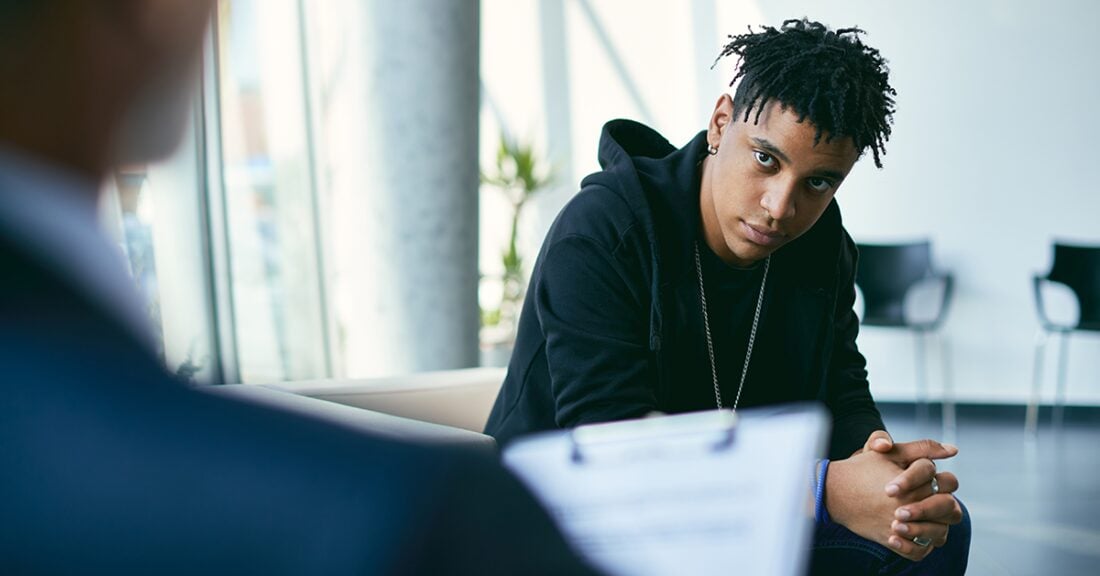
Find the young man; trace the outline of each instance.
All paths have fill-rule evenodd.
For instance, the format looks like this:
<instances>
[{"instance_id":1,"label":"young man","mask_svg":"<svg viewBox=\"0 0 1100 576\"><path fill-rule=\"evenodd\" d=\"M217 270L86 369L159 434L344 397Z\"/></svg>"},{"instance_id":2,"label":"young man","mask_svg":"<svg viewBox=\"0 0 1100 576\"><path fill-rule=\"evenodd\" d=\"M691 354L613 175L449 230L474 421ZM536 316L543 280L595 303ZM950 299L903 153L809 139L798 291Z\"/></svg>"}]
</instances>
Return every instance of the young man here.
<instances>
[{"instance_id":1,"label":"young man","mask_svg":"<svg viewBox=\"0 0 1100 576\"><path fill-rule=\"evenodd\" d=\"M644 416L655 411L670 413L811 400L825 403L834 419L829 463L820 467L819 482L825 482L813 562L816 571L910 570L949 575L965 571L970 525L965 521L948 536L948 527L965 520L962 506L949 494L959 486L953 474L936 472L932 459L954 456L956 450L930 441L893 445L869 391L864 359L855 345L859 322L853 311L856 249L842 225L834 195L860 156L869 149L877 166L890 133L894 102L884 58L860 41L858 28L832 31L816 21L792 20L780 27L732 37L721 56L739 55L735 94L719 97L707 129L678 150L650 128L624 119L606 124L600 144L601 171L588 177L549 231L533 273L508 374L486 428L501 441L532 431Z\"/></svg>"},{"instance_id":2,"label":"young man","mask_svg":"<svg viewBox=\"0 0 1100 576\"><path fill-rule=\"evenodd\" d=\"M401 444L325 422L192 389L165 373L151 345L137 297L113 246L98 227L96 205L101 181L118 160L147 160L171 151L185 126L193 76L212 0L0 0L0 185L0 367L0 574L590 574L530 495L498 465L440 449Z\"/></svg>"}]
</instances>

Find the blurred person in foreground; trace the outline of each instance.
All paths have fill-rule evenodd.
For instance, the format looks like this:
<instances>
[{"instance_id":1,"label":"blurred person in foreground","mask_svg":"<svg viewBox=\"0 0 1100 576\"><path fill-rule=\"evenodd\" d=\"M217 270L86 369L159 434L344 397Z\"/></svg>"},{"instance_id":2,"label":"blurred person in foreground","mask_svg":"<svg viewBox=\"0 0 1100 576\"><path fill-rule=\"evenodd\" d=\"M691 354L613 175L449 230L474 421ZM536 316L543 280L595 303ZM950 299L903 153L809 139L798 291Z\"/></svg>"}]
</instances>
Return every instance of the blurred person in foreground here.
<instances>
[{"instance_id":1,"label":"blurred person in foreground","mask_svg":"<svg viewBox=\"0 0 1100 576\"><path fill-rule=\"evenodd\" d=\"M957 449L931 440L895 444L885 428L869 389L865 361L856 344L859 322L853 310L856 246L843 227L835 194L859 158L869 151L877 167L890 133L895 101L884 57L861 41L859 28L835 30L805 19L731 37L720 56L738 55L734 93L719 96L706 129L679 149L651 128L629 120L613 120L604 126L598 154L602 170L582 180L580 193L563 209L548 233L532 275L507 376L485 430L502 442L533 431L668 413L810 401L823 402L834 419L829 459L819 463L816 473L816 528L811 569L816 574L962 574L966 569L970 537L969 517L953 495L959 480L950 472L938 472L933 460L955 456Z\"/></svg>"},{"instance_id":2,"label":"blurred person in foreground","mask_svg":"<svg viewBox=\"0 0 1100 576\"><path fill-rule=\"evenodd\" d=\"M0 572L7 574L155 574L200 573L306 574L589 574L533 499L496 464L438 448L399 444L306 418L201 392L167 376L154 353L139 300L114 248L98 227L96 206L101 182L116 164L162 158L176 146L186 119L202 41L212 2L208 0L0 0L0 309L0 517Z\"/></svg>"}]
</instances>

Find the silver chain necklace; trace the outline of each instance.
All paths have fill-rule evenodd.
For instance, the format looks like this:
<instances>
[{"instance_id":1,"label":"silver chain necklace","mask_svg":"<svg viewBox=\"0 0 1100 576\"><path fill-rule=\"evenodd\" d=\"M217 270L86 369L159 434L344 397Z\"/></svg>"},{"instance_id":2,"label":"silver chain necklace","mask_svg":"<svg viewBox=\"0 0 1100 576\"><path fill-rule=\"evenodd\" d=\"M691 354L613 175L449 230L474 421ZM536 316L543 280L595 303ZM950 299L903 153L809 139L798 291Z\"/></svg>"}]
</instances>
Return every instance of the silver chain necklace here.
<instances>
[{"instance_id":1,"label":"silver chain necklace","mask_svg":"<svg viewBox=\"0 0 1100 576\"><path fill-rule=\"evenodd\" d=\"M717 408L722 410L722 401L709 322L698 241L694 243L694 252L705 332ZM754 314L742 372L735 399L731 410L736 411L747 374L752 353L763 302L770 263L770 255L765 260L763 276Z\"/></svg>"}]
</instances>

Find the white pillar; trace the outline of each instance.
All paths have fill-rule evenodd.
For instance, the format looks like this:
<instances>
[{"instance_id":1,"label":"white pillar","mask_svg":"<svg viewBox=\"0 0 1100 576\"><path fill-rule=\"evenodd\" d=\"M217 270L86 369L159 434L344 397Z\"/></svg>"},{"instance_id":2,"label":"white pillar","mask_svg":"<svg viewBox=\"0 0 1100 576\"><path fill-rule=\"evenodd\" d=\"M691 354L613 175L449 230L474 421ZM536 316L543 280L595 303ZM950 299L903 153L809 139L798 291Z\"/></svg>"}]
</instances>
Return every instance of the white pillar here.
<instances>
[{"instance_id":1,"label":"white pillar","mask_svg":"<svg viewBox=\"0 0 1100 576\"><path fill-rule=\"evenodd\" d=\"M535 201L536 227L525 247L525 254L536 255L547 231L562 208L577 193L579 180L574 173L571 98L566 7L563 0L540 0L538 14L543 88L546 125L547 153L555 169L556 178L550 189L541 194ZM534 257L528 257L528 265L534 264Z\"/></svg>"},{"instance_id":2,"label":"white pillar","mask_svg":"<svg viewBox=\"0 0 1100 576\"><path fill-rule=\"evenodd\" d=\"M341 366L336 373L358 377L473 366L478 362L478 233L479 0L358 0L333 3L319 2L322 92L317 104L324 129L322 180L333 256L330 282Z\"/></svg>"},{"instance_id":3,"label":"white pillar","mask_svg":"<svg viewBox=\"0 0 1100 576\"><path fill-rule=\"evenodd\" d=\"M694 61L692 65L695 72L696 99L699 110L697 116L700 129L708 125L715 103L730 79L721 80L718 72L711 70L710 66L718 55L722 45L719 41L717 29L717 12L715 0L693 0L691 6L693 51ZM741 32L731 30L731 34Z\"/></svg>"}]
</instances>

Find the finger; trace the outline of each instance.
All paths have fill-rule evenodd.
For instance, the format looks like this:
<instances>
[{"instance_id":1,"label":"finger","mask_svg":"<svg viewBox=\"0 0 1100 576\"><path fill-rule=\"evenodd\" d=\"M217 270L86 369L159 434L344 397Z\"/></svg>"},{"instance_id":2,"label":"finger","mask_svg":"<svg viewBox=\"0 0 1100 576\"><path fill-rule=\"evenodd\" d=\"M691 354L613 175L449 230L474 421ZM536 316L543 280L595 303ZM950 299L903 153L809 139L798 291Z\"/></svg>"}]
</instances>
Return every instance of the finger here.
<instances>
[{"instance_id":1,"label":"finger","mask_svg":"<svg viewBox=\"0 0 1100 576\"><path fill-rule=\"evenodd\" d=\"M951 525L958 524L963 518L961 507L951 494L936 494L928 497L920 501L900 507L895 511L895 518L905 522L922 521L937 522Z\"/></svg>"},{"instance_id":2,"label":"finger","mask_svg":"<svg viewBox=\"0 0 1100 576\"><path fill-rule=\"evenodd\" d=\"M934 440L928 439L893 444L895 449L894 454L897 460L908 463L922 458L935 459L944 459L954 457L958 452L958 448L950 444L942 444Z\"/></svg>"},{"instance_id":3,"label":"finger","mask_svg":"<svg viewBox=\"0 0 1100 576\"><path fill-rule=\"evenodd\" d=\"M959 482L956 476L950 472L940 472L936 474L937 481L939 488L938 494L950 494L956 492L959 488Z\"/></svg>"},{"instance_id":4,"label":"finger","mask_svg":"<svg viewBox=\"0 0 1100 576\"><path fill-rule=\"evenodd\" d=\"M893 441L889 433L884 430L876 430L870 434L867 440L862 448L853 452L852 456L871 451L887 452L894 447Z\"/></svg>"},{"instance_id":5,"label":"finger","mask_svg":"<svg viewBox=\"0 0 1100 576\"><path fill-rule=\"evenodd\" d=\"M886 430L877 430L870 435L864 447L864 452L871 450L882 453L888 452L895 446L892 438Z\"/></svg>"},{"instance_id":6,"label":"finger","mask_svg":"<svg viewBox=\"0 0 1100 576\"><path fill-rule=\"evenodd\" d=\"M905 493L911 492L928 484L929 495L931 491L930 483L936 474L936 466L931 460L922 458L912 463L896 477L885 486L886 494L893 497Z\"/></svg>"},{"instance_id":7,"label":"finger","mask_svg":"<svg viewBox=\"0 0 1100 576\"><path fill-rule=\"evenodd\" d=\"M920 546L908 539L897 535L891 535L888 539L888 545L892 548L894 552L907 559L916 562L923 560L935 548L931 545L927 546Z\"/></svg>"},{"instance_id":8,"label":"finger","mask_svg":"<svg viewBox=\"0 0 1100 576\"><path fill-rule=\"evenodd\" d=\"M947 535L949 531L949 526L940 523L932 522L902 522L894 519L891 527L895 534L904 539L912 540L914 538L929 538L932 542L932 546L939 547L946 543Z\"/></svg>"}]
</instances>

